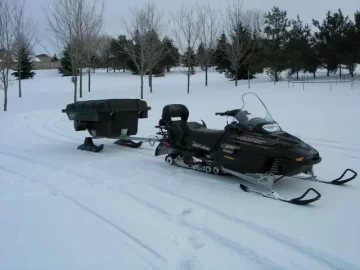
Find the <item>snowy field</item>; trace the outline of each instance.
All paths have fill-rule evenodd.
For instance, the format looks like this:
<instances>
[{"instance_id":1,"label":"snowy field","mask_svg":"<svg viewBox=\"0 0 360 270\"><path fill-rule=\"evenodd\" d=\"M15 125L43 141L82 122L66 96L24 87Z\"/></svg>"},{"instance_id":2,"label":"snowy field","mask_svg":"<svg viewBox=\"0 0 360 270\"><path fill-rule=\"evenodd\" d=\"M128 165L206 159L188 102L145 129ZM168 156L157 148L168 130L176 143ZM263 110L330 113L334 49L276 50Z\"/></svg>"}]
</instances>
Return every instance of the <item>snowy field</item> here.
<instances>
[{"instance_id":1,"label":"snowy field","mask_svg":"<svg viewBox=\"0 0 360 270\"><path fill-rule=\"evenodd\" d=\"M167 269L171 270L268 269L340 269L345 270L360 269L360 177L345 186L333 186L305 181L282 180L277 183L279 193L290 196L300 195L309 187L315 187L323 196L320 200L308 206L297 206L244 193L239 188L240 181L233 178L216 176L169 166L164 161L164 156L154 157L155 148L146 143L139 149L130 149L113 144L114 140L95 140L96 144L105 143L105 148L100 154L76 150L88 132L74 132L73 124L61 110L73 101L72 86L69 78L63 78L55 71L38 71L34 79L23 81L23 99L17 98L16 81L10 90L8 112L0 112L0 269L68 270L93 269ZM251 82L251 91L257 93L284 130L300 137L319 150L323 160L315 169L318 176L326 180L336 178L348 167L360 172L359 120L360 116L360 81L356 81L352 90L349 83L334 83L330 91L329 84L306 84L304 92L301 84L290 85L285 81L274 84L264 75ZM210 128L223 128L227 118L215 116L213 112L242 107L241 95L249 90L246 81L240 82L237 88L222 75L213 72L209 73L209 87L204 87L204 75L201 71L192 77L191 94L186 94L186 76L176 72L154 79L154 91L151 95L146 86L144 98L152 108L147 119L140 119L138 136L153 135L164 105L171 103L183 103L190 109L190 121L204 120ZM127 73L98 71L93 75L92 92L88 93L84 79L84 99L139 98L140 79Z\"/></svg>"}]
</instances>

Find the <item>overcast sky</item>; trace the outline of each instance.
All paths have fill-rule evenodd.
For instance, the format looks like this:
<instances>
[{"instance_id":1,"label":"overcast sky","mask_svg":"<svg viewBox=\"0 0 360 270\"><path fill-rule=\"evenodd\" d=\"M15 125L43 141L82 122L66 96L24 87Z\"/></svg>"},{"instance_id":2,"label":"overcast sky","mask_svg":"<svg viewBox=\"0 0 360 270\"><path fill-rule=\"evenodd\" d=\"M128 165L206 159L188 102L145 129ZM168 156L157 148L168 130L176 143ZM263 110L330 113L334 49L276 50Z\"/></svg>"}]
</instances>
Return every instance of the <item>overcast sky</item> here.
<instances>
[{"instance_id":1,"label":"overcast sky","mask_svg":"<svg viewBox=\"0 0 360 270\"><path fill-rule=\"evenodd\" d=\"M270 10L274 6L278 6L279 8L288 12L288 18L295 18L298 13L304 22L311 24L312 17L320 21L325 17L327 10L336 11L340 7L345 15L349 15L352 20L355 10L360 10L360 0L344 0L342 1L332 0L249 0L244 0L244 8L258 8L265 12ZM127 15L129 7L134 5L139 6L147 1L145 0L105 0L104 32L115 36L121 33L121 26L120 21L121 17ZM56 53L56 49L54 49L49 40L51 36L48 30L46 19L43 13L43 9L54 0L27 0L26 7L28 11L37 22L39 27L38 32L44 39L42 43L44 47L36 46L35 51L36 54L44 53L51 54ZM196 1L199 3L208 3L217 8L225 8L228 0L184 0L180 1L168 0L156 0L156 5L166 13L179 8L182 3L190 6L194 5Z\"/></svg>"}]
</instances>

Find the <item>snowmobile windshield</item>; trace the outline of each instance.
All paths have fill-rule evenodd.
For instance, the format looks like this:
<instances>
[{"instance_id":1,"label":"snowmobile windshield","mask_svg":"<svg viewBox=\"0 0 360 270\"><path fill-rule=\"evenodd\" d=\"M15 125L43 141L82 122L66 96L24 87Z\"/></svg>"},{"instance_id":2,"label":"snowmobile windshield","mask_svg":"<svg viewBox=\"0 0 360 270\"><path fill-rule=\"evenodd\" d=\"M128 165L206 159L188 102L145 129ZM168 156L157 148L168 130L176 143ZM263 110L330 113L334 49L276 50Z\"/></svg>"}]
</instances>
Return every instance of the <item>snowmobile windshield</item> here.
<instances>
[{"instance_id":1,"label":"snowmobile windshield","mask_svg":"<svg viewBox=\"0 0 360 270\"><path fill-rule=\"evenodd\" d=\"M250 92L242 95L243 106L241 108L238 113L234 116L237 121L244 124L248 125L253 128L260 128L268 132L276 132L281 131L281 127L278 124L272 117L265 105L262 101L255 93Z\"/></svg>"}]
</instances>

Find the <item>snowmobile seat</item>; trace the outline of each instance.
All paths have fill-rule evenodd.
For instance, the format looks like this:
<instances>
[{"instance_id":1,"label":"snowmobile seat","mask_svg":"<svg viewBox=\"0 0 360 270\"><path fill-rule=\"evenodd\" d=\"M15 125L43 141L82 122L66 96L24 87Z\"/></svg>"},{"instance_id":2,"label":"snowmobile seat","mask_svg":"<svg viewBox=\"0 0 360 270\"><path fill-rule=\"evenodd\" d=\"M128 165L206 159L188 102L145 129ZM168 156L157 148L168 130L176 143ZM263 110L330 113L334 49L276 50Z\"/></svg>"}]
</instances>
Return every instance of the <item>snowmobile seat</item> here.
<instances>
[{"instance_id":1,"label":"snowmobile seat","mask_svg":"<svg viewBox=\"0 0 360 270\"><path fill-rule=\"evenodd\" d=\"M204 148L208 148L210 150L212 150L221 138L222 138L226 131L224 130L209 129L205 127L201 124L196 122L190 122L186 124L188 128L187 133L188 137L187 140L191 141L192 144L196 143L201 145L203 149Z\"/></svg>"}]
</instances>

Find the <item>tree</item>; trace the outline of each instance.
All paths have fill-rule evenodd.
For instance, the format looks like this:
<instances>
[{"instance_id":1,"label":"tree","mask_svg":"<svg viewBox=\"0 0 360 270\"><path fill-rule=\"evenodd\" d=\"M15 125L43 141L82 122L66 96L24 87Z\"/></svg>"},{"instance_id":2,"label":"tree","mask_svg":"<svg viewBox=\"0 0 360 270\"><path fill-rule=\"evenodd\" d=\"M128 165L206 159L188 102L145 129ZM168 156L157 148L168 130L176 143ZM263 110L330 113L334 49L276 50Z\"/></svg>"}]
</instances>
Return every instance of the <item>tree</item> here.
<instances>
[{"instance_id":1,"label":"tree","mask_svg":"<svg viewBox=\"0 0 360 270\"><path fill-rule=\"evenodd\" d=\"M127 64L129 60L129 56L128 55L125 51L124 44L126 44L127 40L125 35L119 35L117 39L112 39L110 46L110 53L113 57L112 66L113 66L113 70L118 69L122 69L124 73L126 68L127 68Z\"/></svg>"},{"instance_id":2,"label":"tree","mask_svg":"<svg viewBox=\"0 0 360 270\"><path fill-rule=\"evenodd\" d=\"M178 48L174 45L174 41L171 39L165 36L162 42L164 47L166 48L163 59L162 59L161 63L166 67L166 71L169 72L171 68L178 65L179 64L180 54Z\"/></svg>"},{"instance_id":3,"label":"tree","mask_svg":"<svg viewBox=\"0 0 360 270\"><path fill-rule=\"evenodd\" d=\"M319 52L319 56L323 67L327 69L327 75L328 77L330 72L336 72L341 62L348 62L347 52L343 51L349 47L349 38L348 38L351 33L352 24L348 17L343 15L341 9L339 9L338 12L332 13L329 11L327 12L326 17L321 24L318 20L313 20L313 25L318 28L318 32L315 32L315 36ZM340 76L341 74L341 68L340 70ZM353 45L351 43L350 47Z\"/></svg>"},{"instance_id":4,"label":"tree","mask_svg":"<svg viewBox=\"0 0 360 270\"><path fill-rule=\"evenodd\" d=\"M15 49L15 43L16 39L15 30L15 23L14 19L18 8L16 4L13 0L1 0L0 3L0 66L0 89L4 90L4 101L3 110L7 112L8 98L9 76L10 71L13 65L13 53Z\"/></svg>"},{"instance_id":5,"label":"tree","mask_svg":"<svg viewBox=\"0 0 360 270\"><path fill-rule=\"evenodd\" d=\"M195 53L190 46L187 51L181 57L181 62L182 66L186 67L189 71L190 69L190 74L195 74L195 70L194 67L196 66L197 62L197 57Z\"/></svg>"},{"instance_id":6,"label":"tree","mask_svg":"<svg viewBox=\"0 0 360 270\"><path fill-rule=\"evenodd\" d=\"M172 12L171 15L173 19L174 24L174 28L173 30L177 45L180 51L180 55L184 55L188 52L194 52L196 45L197 40L198 42L198 37L196 29L196 20L194 12L191 8L189 9L185 8L183 4L181 8L178 12ZM190 77L193 72L191 68L191 64L188 64L186 69L187 81L187 93L190 94ZM191 63L191 53L187 53L187 63Z\"/></svg>"},{"instance_id":7,"label":"tree","mask_svg":"<svg viewBox=\"0 0 360 270\"><path fill-rule=\"evenodd\" d=\"M299 79L299 74L300 70L305 71L307 61L310 57L309 50L312 50L311 45L311 41L312 37L311 32L309 25L304 26L302 20L301 22L300 18L298 14L296 20L291 20L291 24L292 28L288 33L289 34L289 38L286 44L286 49L288 57L288 64L290 68L289 76L290 75L296 74L297 79Z\"/></svg>"},{"instance_id":8,"label":"tree","mask_svg":"<svg viewBox=\"0 0 360 270\"><path fill-rule=\"evenodd\" d=\"M18 88L19 98L23 97L22 96L22 86L21 82L23 78L31 77L36 73L32 73L31 70L33 67L29 59L28 59L34 45L39 42L37 34L37 26L33 21L31 16L26 16L24 9L25 4L23 1L17 8L14 18L15 42L14 54L16 57L17 62L17 66L15 74L18 74ZM20 73L23 71L28 73L24 76ZM22 64L29 65L23 69Z\"/></svg>"},{"instance_id":9,"label":"tree","mask_svg":"<svg viewBox=\"0 0 360 270\"><path fill-rule=\"evenodd\" d=\"M130 9L131 16L130 23L124 17L123 23L127 33L129 35L129 39L123 41L122 45L126 54L129 56L133 65L137 72L140 76L140 98L143 99L144 85L144 76L146 72L147 66L147 58L148 54L145 51L148 45L148 36L151 30L149 27L151 19L149 15L151 14L148 9L149 5L147 5L144 7L139 9L134 7Z\"/></svg>"},{"instance_id":10,"label":"tree","mask_svg":"<svg viewBox=\"0 0 360 270\"><path fill-rule=\"evenodd\" d=\"M263 21L263 17L261 12L257 10L251 10L243 11L242 0L233 0L232 5L228 5L224 19L225 31L228 41L229 46L225 47L226 51L225 55L231 64L231 66L234 71L235 86L239 85L238 84L239 73L240 69L246 63L254 51L259 40L259 35Z\"/></svg>"},{"instance_id":11,"label":"tree","mask_svg":"<svg viewBox=\"0 0 360 270\"><path fill-rule=\"evenodd\" d=\"M197 11L197 23L196 32L200 42L197 55L199 64L204 67L205 71L205 86L209 85L208 84L208 68L209 68L215 52L216 43L219 32L220 26L220 21L215 10L211 8L210 4L198 5L198 3L196 7Z\"/></svg>"},{"instance_id":12,"label":"tree","mask_svg":"<svg viewBox=\"0 0 360 270\"><path fill-rule=\"evenodd\" d=\"M152 93L153 86L152 85L152 77L153 71L156 67L159 69L158 65L164 57L165 51L166 53L166 48L161 41L161 39L166 29L163 19L162 13L158 11L156 7L154 2L149 2L144 6L144 11L146 15L146 27L148 30L146 34L145 41L145 47L144 54L146 61L147 65L147 69L149 73L149 81L150 93Z\"/></svg>"},{"instance_id":13,"label":"tree","mask_svg":"<svg viewBox=\"0 0 360 270\"><path fill-rule=\"evenodd\" d=\"M57 43L62 49L66 47L68 48L68 60L70 61L71 65L72 82L74 83L74 102L77 102L77 75L82 73L84 52L85 48L85 41L92 37L96 36L99 32L101 28L103 17L103 11L104 3L98 4L98 0L54 0L52 5L45 9L44 10L48 23L56 38ZM80 99L82 96L82 89L80 86Z\"/></svg>"},{"instance_id":14,"label":"tree","mask_svg":"<svg viewBox=\"0 0 360 270\"><path fill-rule=\"evenodd\" d=\"M72 62L70 56L70 47L68 44L64 49L62 53L63 55L60 60L60 65L58 69L60 74L62 74L62 76L72 76L74 75L73 70L76 69L72 66ZM75 70L76 77L78 74L78 70Z\"/></svg>"},{"instance_id":15,"label":"tree","mask_svg":"<svg viewBox=\"0 0 360 270\"><path fill-rule=\"evenodd\" d=\"M274 78L274 82L277 82L279 79L280 72L284 71L288 66L288 55L286 51L286 45L289 37L287 28L290 26L290 22L287 17L287 12L281 10L275 6L265 16L265 27L264 32L266 36L265 57L266 65L271 68L267 70L268 75Z\"/></svg>"},{"instance_id":16,"label":"tree","mask_svg":"<svg viewBox=\"0 0 360 270\"><path fill-rule=\"evenodd\" d=\"M17 64L17 69L14 70L16 71L11 74L19 79L18 80L33 78L35 74L35 72L33 72L34 67L34 63L32 61L29 50L28 49L24 44L22 47L16 50L17 51L14 55L18 63ZM20 88L19 97L21 97L21 86Z\"/></svg>"}]
</instances>

